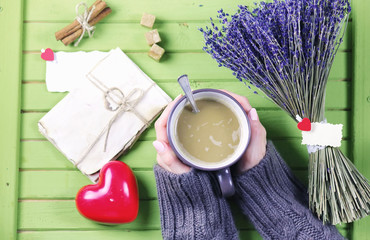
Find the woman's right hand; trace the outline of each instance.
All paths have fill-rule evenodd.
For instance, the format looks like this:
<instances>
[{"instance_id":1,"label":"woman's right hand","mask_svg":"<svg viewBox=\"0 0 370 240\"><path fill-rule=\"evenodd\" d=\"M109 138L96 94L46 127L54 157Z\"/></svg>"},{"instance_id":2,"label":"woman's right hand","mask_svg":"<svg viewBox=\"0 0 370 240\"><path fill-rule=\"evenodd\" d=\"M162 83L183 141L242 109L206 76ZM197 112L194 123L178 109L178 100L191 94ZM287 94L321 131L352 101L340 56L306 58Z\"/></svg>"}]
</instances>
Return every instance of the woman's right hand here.
<instances>
[{"instance_id":1,"label":"woman's right hand","mask_svg":"<svg viewBox=\"0 0 370 240\"><path fill-rule=\"evenodd\" d=\"M266 131L259 119L256 109L251 106L247 98L233 93L225 90L222 90L230 95L236 99L240 103L247 114L250 122L251 131L251 135L249 144L245 153L242 157L238 162L235 167L237 174L241 174L259 164L260 161L262 160L266 153L266 146L267 142L266 137Z\"/></svg>"}]
</instances>

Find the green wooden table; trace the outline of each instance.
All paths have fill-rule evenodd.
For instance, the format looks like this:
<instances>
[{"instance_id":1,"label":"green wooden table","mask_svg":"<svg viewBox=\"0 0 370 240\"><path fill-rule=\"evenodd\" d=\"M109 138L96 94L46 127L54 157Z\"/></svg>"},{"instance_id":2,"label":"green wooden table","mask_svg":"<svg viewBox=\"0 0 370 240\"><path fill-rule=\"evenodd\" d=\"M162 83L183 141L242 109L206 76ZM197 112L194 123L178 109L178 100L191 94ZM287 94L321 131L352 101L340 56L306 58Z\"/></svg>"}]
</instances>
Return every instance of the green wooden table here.
<instances>
[{"instance_id":1,"label":"green wooden table","mask_svg":"<svg viewBox=\"0 0 370 240\"><path fill-rule=\"evenodd\" d=\"M209 87L214 88L223 88L248 97L259 113L260 118L267 129L269 138L273 140L288 163L301 180L307 183L307 155L305 147L300 144L300 134L293 121L273 104L253 94L232 76L230 71L218 67L215 61L201 50L203 43L202 35L196 28L207 25L210 16L215 17L221 7L227 12L234 12L238 4L250 4L254 1L190 0L151 0L131 1L113 0L107 1L114 12L98 25L93 39L84 39L78 48L66 47L54 39L54 33L74 19L74 7L80 0L1 0L0 5L0 141L0 240L30 239L161 239L159 210L152 167L155 163L155 151L151 144L155 136L153 127L146 131L128 154L120 158L134 170L138 180L140 191L140 207L138 219L129 224L116 226L99 225L85 219L76 212L74 197L79 188L91 182L77 170L47 141L38 132L37 121L66 95L47 92L45 82L45 63L40 57L40 49L49 47L56 51L98 50L107 51L118 46L173 98L182 92L175 81L178 76L186 72L190 76L193 89ZM366 159L370 154L370 104L370 34L368 30L370 21L370 1L352 0L353 11L345 40L338 53L329 80L327 94L327 118L330 123L344 123L344 137L342 149L355 163L359 170L370 180L370 162ZM159 44L167 50L161 64L147 57L148 48L143 34L148 30L138 24L144 11L158 16L155 25L164 40ZM370 239L370 217L355 223L338 226L341 232L350 239ZM236 221L242 239L260 239L259 235L233 206ZM89 6L93 0L87 0Z\"/></svg>"}]
</instances>

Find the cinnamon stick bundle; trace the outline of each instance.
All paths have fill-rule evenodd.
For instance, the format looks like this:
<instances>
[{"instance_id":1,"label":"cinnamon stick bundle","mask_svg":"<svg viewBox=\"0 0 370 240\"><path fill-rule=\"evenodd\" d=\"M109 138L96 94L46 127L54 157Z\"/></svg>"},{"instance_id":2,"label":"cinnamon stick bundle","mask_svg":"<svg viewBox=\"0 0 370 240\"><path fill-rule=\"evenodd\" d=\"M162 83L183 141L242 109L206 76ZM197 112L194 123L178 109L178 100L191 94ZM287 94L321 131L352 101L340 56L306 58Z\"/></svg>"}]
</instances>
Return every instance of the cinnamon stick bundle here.
<instances>
[{"instance_id":1,"label":"cinnamon stick bundle","mask_svg":"<svg viewBox=\"0 0 370 240\"><path fill-rule=\"evenodd\" d=\"M73 21L73 22L55 33L56 40L60 40L64 43L65 47L80 37L83 32L83 30L81 24L76 20ZM96 7L95 8L91 14L88 24L93 27L96 24L112 12L111 8L107 7L107 3L101 0L98 0L88 9L89 13L93 7L94 6Z\"/></svg>"}]
</instances>

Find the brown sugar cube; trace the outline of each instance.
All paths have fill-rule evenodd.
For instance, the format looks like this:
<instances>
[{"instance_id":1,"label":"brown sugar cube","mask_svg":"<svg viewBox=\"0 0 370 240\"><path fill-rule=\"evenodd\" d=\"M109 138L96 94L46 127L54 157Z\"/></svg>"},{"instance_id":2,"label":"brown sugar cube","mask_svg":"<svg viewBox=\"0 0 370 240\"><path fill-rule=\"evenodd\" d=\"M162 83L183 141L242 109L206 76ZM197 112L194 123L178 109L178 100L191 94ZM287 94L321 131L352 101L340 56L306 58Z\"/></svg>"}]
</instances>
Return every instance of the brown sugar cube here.
<instances>
[{"instance_id":1,"label":"brown sugar cube","mask_svg":"<svg viewBox=\"0 0 370 240\"><path fill-rule=\"evenodd\" d=\"M153 15L145 13L143 13L143 16L142 16L140 24L143 26L150 28L152 28L154 24L155 20L156 17Z\"/></svg>"},{"instance_id":2,"label":"brown sugar cube","mask_svg":"<svg viewBox=\"0 0 370 240\"><path fill-rule=\"evenodd\" d=\"M145 37L149 46L150 46L161 41L161 39L159 34L157 30L158 29L155 29L150 31L146 33L145 32Z\"/></svg>"},{"instance_id":3,"label":"brown sugar cube","mask_svg":"<svg viewBox=\"0 0 370 240\"><path fill-rule=\"evenodd\" d=\"M165 51L165 50L156 44L153 44L149 52L148 53L149 56L155 60L159 62Z\"/></svg>"}]
</instances>

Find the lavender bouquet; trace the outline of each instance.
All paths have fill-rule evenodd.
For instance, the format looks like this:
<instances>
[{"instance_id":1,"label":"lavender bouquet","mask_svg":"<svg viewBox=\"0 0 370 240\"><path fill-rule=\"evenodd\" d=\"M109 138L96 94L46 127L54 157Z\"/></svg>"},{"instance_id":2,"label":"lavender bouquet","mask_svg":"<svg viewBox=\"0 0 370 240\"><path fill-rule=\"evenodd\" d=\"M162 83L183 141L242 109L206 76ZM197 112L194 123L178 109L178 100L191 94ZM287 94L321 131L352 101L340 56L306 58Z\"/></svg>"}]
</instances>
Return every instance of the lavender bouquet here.
<instances>
[{"instance_id":1,"label":"lavender bouquet","mask_svg":"<svg viewBox=\"0 0 370 240\"><path fill-rule=\"evenodd\" d=\"M220 10L218 18L219 23L212 22L211 28L199 29L204 34L205 42L204 50L212 56L219 64L232 70L237 79L260 89L270 99L294 119L297 115L308 118L313 122L321 122L325 120L325 93L328 76L335 56L343 37L351 9L348 0L275 0L270 3L258 3L252 11L247 6L239 6L237 13L231 16ZM337 224L341 222L351 222L366 216L370 213L370 188L369 181L361 175L352 163L337 147L326 147L309 154L309 195L310 209L325 223Z\"/></svg>"}]
</instances>

